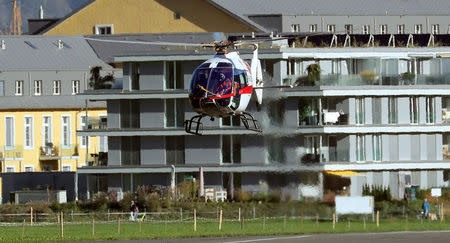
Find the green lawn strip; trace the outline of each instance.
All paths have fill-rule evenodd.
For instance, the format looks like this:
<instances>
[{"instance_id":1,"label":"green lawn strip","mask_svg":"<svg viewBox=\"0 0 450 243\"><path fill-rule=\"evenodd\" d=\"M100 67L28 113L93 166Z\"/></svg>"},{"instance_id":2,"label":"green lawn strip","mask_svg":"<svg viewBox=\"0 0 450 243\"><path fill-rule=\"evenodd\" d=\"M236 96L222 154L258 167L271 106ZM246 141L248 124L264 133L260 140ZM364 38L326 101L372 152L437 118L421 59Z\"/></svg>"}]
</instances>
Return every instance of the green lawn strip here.
<instances>
[{"instance_id":1,"label":"green lawn strip","mask_svg":"<svg viewBox=\"0 0 450 243\"><path fill-rule=\"evenodd\" d=\"M406 220L397 219L393 221L391 226L390 220L381 220L379 228L371 220L367 221L365 230L362 221L350 221L350 228L347 220L336 223L335 229L333 230L331 221L317 223L313 220L304 220L302 224L301 219L287 219L285 224L283 219L266 219L265 226L263 230L263 220L245 221L243 231L241 228L241 223L237 221L225 221L222 226L222 230L218 231L218 221L200 222L197 223L197 232L193 231L193 222L170 222L166 225L164 222L160 223L142 223L142 232L139 232L139 223L126 222L122 222L120 228L120 234L118 234L117 228L117 223L96 223L95 228L95 237L92 236L92 224L64 225L64 239L61 238L59 225L35 226L26 225L25 228L24 238L22 240L22 226L0 226L0 242L31 242L54 241L78 241L101 240L130 239L182 238L195 237L218 237L252 235L267 235L325 233L368 232L399 231L428 230L450 230L450 223L432 222L416 220L409 220L406 224Z\"/></svg>"}]
</instances>

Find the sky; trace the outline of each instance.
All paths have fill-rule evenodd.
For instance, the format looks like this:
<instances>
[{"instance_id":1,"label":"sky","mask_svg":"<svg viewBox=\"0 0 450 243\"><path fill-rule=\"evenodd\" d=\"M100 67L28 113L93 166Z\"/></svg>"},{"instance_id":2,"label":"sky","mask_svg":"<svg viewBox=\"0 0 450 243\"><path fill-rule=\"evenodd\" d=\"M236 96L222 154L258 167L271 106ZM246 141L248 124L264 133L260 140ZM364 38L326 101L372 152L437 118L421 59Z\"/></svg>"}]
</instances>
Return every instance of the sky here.
<instances>
[{"instance_id":1,"label":"sky","mask_svg":"<svg viewBox=\"0 0 450 243\"><path fill-rule=\"evenodd\" d=\"M27 19L38 18L39 14L39 6L42 5L44 10L44 18L59 18L64 16L76 9L86 2L88 0L18 0L21 8L22 22L22 31L25 32L28 30L28 24ZM12 12L13 4L13 0L0 0L0 30L5 31L9 26Z\"/></svg>"}]
</instances>

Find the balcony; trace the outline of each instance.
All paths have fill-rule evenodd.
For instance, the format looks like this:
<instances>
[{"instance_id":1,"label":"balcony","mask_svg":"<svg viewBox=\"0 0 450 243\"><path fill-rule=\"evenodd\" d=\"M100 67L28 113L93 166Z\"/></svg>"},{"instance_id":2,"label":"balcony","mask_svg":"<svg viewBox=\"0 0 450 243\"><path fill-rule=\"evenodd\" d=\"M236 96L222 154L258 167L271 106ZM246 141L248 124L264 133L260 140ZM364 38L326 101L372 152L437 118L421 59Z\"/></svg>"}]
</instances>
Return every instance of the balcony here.
<instances>
[{"instance_id":1,"label":"balcony","mask_svg":"<svg viewBox=\"0 0 450 243\"><path fill-rule=\"evenodd\" d=\"M40 149L40 161L47 161L58 160L65 157L70 157L77 156L79 155L78 146L76 145L68 147L62 146L61 144L57 145L55 145L52 143L46 143L45 146L41 146Z\"/></svg>"},{"instance_id":2,"label":"balcony","mask_svg":"<svg viewBox=\"0 0 450 243\"><path fill-rule=\"evenodd\" d=\"M0 158L5 159L14 159L23 158L23 146L17 145L13 146L15 147L6 146L2 148L0 148Z\"/></svg>"},{"instance_id":3,"label":"balcony","mask_svg":"<svg viewBox=\"0 0 450 243\"><path fill-rule=\"evenodd\" d=\"M107 119L106 117L102 117L100 118L89 118L88 120L88 124L87 129L90 130L107 129Z\"/></svg>"}]
</instances>

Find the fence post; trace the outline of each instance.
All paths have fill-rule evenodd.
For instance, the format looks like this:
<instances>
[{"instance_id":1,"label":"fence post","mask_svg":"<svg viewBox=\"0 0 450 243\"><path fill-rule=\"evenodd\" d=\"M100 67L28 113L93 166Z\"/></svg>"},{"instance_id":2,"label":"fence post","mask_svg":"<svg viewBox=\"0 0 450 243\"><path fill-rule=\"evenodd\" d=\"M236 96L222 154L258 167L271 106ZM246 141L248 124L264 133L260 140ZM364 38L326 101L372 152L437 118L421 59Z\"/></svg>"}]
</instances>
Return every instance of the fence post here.
<instances>
[{"instance_id":1,"label":"fence post","mask_svg":"<svg viewBox=\"0 0 450 243\"><path fill-rule=\"evenodd\" d=\"M195 208L193 213L195 214L193 215L194 221L194 232L198 231L197 230L197 223L196 214L196 210Z\"/></svg>"},{"instance_id":2,"label":"fence post","mask_svg":"<svg viewBox=\"0 0 450 243\"><path fill-rule=\"evenodd\" d=\"M109 223L110 219L110 211L108 208L107 213L107 220Z\"/></svg>"},{"instance_id":3,"label":"fence post","mask_svg":"<svg viewBox=\"0 0 450 243\"><path fill-rule=\"evenodd\" d=\"M241 230L244 230L244 223L245 219L243 215L242 217L241 224Z\"/></svg>"},{"instance_id":4,"label":"fence post","mask_svg":"<svg viewBox=\"0 0 450 243\"><path fill-rule=\"evenodd\" d=\"M22 240L24 237L25 223L26 220L24 218L22 225Z\"/></svg>"},{"instance_id":5,"label":"fence post","mask_svg":"<svg viewBox=\"0 0 450 243\"><path fill-rule=\"evenodd\" d=\"M316 214L316 226L318 226L319 222L319 216L320 215Z\"/></svg>"},{"instance_id":6,"label":"fence post","mask_svg":"<svg viewBox=\"0 0 450 243\"><path fill-rule=\"evenodd\" d=\"M92 236L96 235L95 234L95 221L93 216L92 218Z\"/></svg>"},{"instance_id":7,"label":"fence post","mask_svg":"<svg viewBox=\"0 0 450 243\"><path fill-rule=\"evenodd\" d=\"M363 227L365 231L366 229L366 215L363 215Z\"/></svg>"},{"instance_id":8,"label":"fence post","mask_svg":"<svg viewBox=\"0 0 450 243\"><path fill-rule=\"evenodd\" d=\"M337 214L333 213L332 218L332 225L333 231L335 229L336 219L336 215Z\"/></svg>"},{"instance_id":9,"label":"fence post","mask_svg":"<svg viewBox=\"0 0 450 243\"><path fill-rule=\"evenodd\" d=\"M30 225L33 225L33 207L30 207Z\"/></svg>"},{"instance_id":10,"label":"fence post","mask_svg":"<svg viewBox=\"0 0 450 243\"><path fill-rule=\"evenodd\" d=\"M61 219L60 218L61 225L61 238L64 238L64 222L63 213L61 210L61 217L60 215Z\"/></svg>"},{"instance_id":11,"label":"fence post","mask_svg":"<svg viewBox=\"0 0 450 243\"><path fill-rule=\"evenodd\" d=\"M222 218L223 214L221 213L223 213L221 208L220 212L219 221L219 231L221 231L222 227Z\"/></svg>"},{"instance_id":12,"label":"fence post","mask_svg":"<svg viewBox=\"0 0 450 243\"><path fill-rule=\"evenodd\" d=\"M117 233L120 234L120 215L118 218L118 224Z\"/></svg>"},{"instance_id":13,"label":"fence post","mask_svg":"<svg viewBox=\"0 0 450 243\"><path fill-rule=\"evenodd\" d=\"M219 219L219 208L217 205L216 210L216 218Z\"/></svg>"},{"instance_id":14,"label":"fence post","mask_svg":"<svg viewBox=\"0 0 450 243\"><path fill-rule=\"evenodd\" d=\"M378 228L379 226L379 210L377 210L376 215L376 224Z\"/></svg>"},{"instance_id":15,"label":"fence post","mask_svg":"<svg viewBox=\"0 0 450 243\"><path fill-rule=\"evenodd\" d=\"M180 209L180 222L182 222L183 218L183 211L181 207Z\"/></svg>"},{"instance_id":16,"label":"fence post","mask_svg":"<svg viewBox=\"0 0 450 243\"><path fill-rule=\"evenodd\" d=\"M256 208L257 207L253 206L253 218L255 221L256 217Z\"/></svg>"},{"instance_id":17,"label":"fence post","mask_svg":"<svg viewBox=\"0 0 450 243\"><path fill-rule=\"evenodd\" d=\"M142 224L142 220L139 220L139 231L141 234L142 231L142 227L141 229Z\"/></svg>"},{"instance_id":18,"label":"fence post","mask_svg":"<svg viewBox=\"0 0 450 243\"><path fill-rule=\"evenodd\" d=\"M241 219L241 209L239 206L238 213L238 220L240 223Z\"/></svg>"},{"instance_id":19,"label":"fence post","mask_svg":"<svg viewBox=\"0 0 450 243\"><path fill-rule=\"evenodd\" d=\"M348 217L347 221L348 219L348 228L350 231L351 226L350 219Z\"/></svg>"},{"instance_id":20,"label":"fence post","mask_svg":"<svg viewBox=\"0 0 450 243\"><path fill-rule=\"evenodd\" d=\"M393 217L391 213L390 215L390 226L392 226L393 222Z\"/></svg>"},{"instance_id":21,"label":"fence post","mask_svg":"<svg viewBox=\"0 0 450 243\"><path fill-rule=\"evenodd\" d=\"M285 213L284 217L283 226L283 230L287 229L286 228L286 217L287 217Z\"/></svg>"},{"instance_id":22,"label":"fence post","mask_svg":"<svg viewBox=\"0 0 450 243\"><path fill-rule=\"evenodd\" d=\"M408 214L405 215L406 225L408 225Z\"/></svg>"},{"instance_id":23,"label":"fence post","mask_svg":"<svg viewBox=\"0 0 450 243\"><path fill-rule=\"evenodd\" d=\"M263 216L263 225L262 226L263 230L265 230L266 218L265 213Z\"/></svg>"},{"instance_id":24,"label":"fence post","mask_svg":"<svg viewBox=\"0 0 450 243\"><path fill-rule=\"evenodd\" d=\"M444 212L444 205L445 204L441 203L441 224L444 220L445 215Z\"/></svg>"},{"instance_id":25,"label":"fence post","mask_svg":"<svg viewBox=\"0 0 450 243\"><path fill-rule=\"evenodd\" d=\"M73 218L74 214L73 216L73 210L71 210L71 221L75 220Z\"/></svg>"}]
</instances>

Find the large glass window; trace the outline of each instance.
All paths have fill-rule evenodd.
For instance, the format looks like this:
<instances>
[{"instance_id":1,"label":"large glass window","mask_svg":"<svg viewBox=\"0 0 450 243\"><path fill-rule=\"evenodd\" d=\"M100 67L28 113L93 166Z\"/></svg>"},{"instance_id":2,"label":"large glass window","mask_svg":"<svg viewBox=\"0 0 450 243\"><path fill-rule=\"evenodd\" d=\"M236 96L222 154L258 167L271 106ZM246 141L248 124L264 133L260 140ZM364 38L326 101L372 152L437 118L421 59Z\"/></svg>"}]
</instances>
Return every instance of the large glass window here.
<instances>
[{"instance_id":1,"label":"large glass window","mask_svg":"<svg viewBox=\"0 0 450 243\"><path fill-rule=\"evenodd\" d=\"M379 134L374 134L373 137L373 161L381 161L381 135Z\"/></svg>"},{"instance_id":2,"label":"large glass window","mask_svg":"<svg viewBox=\"0 0 450 243\"><path fill-rule=\"evenodd\" d=\"M344 26L345 28L345 33L348 34L353 34L353 25L352 24L348 24Z\"/></svg>"},{"instance_id":3,"label":"large glass window","mask_svg":"<svg viewBox=\"0 0 450 243\"><path fill-rule=\"evenodd\" d=\"M389 97L388 100L388 123L391 124L397 124L398 122L398 110L397 99L393 97Z\"/></svg>"},{"instance_id":4,"label":"large glass window","mask_svg":"<svg viewBox=\"0 0 450 243\"><path fill-rule=\"evenodd\" d=\"M166 127L183 127L184 125L184 115L185 111L184 106L185 106L184 101L183 99L166 99L165 102L166 109L165 116L165 123Z\"/></svg>"},{"instance_id":5,"label":"large glass window","mask_svg":"<svg viewBox=\"0 0 450 243\"><path fill-rule=\"evenodd\" d=\"M35 80L34 83L34 94L37 95L41 95L42 89L42 81L40 80Z\"/></svg>"},{"instance_id":6,"label":"large glass window","mask_svg":"<svg viewBox=\"0 0 450 243\"><path fill-rule=\"evenodd\" d=\"M164 68L165 76L165 89L184 89L184 77L181 62L173 61L169 61L165 62L165 70Z\"/></svg>"},{"instance_id":7,"label":"large glass window","mask_svg":"<svg viewBox=\"0 0 450 243\"><path fill-rule=\"evenodd\" d=\"M417 34L422 34L422 25L420 24L416 24L414 27L414 33Z\"/></svg>"},{"instance_id":8,"label":"large glass window","mask_svg":"<svg viewBox=\"0 0 450 243\"><path fill-rule=\"evenodd\" d=\"M140 126L140 104L139 100L122 100L120 104L120 112L121 128L139 128Z\"/></svg>"},{"instance_id":9,"label":"large glass window","mask_svg":"<svg viewBox=\"0 0 450 243\"><path fill-rule=\"evenodd\" d=\"M405 25L403 24L399 24L401 25L398 25L397 29L397 33L400 34L405 34Z\"/></svg>"},{"instance_id":10,"label":"large glass window","mask_svg":"<svg viewBox=\"0 0 450 243\"><path fill-rule=\"evenodd\" d=\"M317 24L311 24L309 27L309 32L317 32Z\"/></svg>"},{"instance_id":11,"label":"large glass window","mask_svg":"<svg viewBox=\"0 0 450 243\"><path fill-rule=\"evenodd\" d=\"M45 147L47 143L51 143L52 141L52 117L50 116L43 116L42 124L43 136L43 144Z\"/></svg>"},{"instance_id":12,"label":"large glass window","mask_svg":"<svg viewBox=\"0 0 450 243\"><path fill-rule=\"evenodd\" d=\"M356 135L356 161L365 161L365 136L363 135Z\"/></svg>"},{"instance_id":13,"label":"large glass window","mask_svg":"<svg viewBox=\"0 0 450 243\"><path fill-rule=\"evenodd\" d=\"M222 163L240 163L241 161L241 143L240 136L234 135L223 135L221 136L222 140Z\"/></svg>"},{"instance_id":14,"label":"large glass window","mask_svg":"<svg viewBox=\"0 0 450 243\"><path fill-rule=\"evenodd\" d=\"M362 34L370 34L370 26L368 25L362 25Z\"/></svg>"},{"instance_id":15,"label":"large glass window","mask_svg":"<svg viewBox=\"0 0 450 243\"><path fill-rule=\"evenodd\" d=\"M5 116L5 146L8 147L14 147L15 145L15 138L14 121L14 117L7 116L6 118Z\"/></svg>"},{"instance_id":16,"label":"large glass window","mask_svg":"<svg viewBox=\"0 0 450 243\"><path fill-rule=\"evenodd\" d=\"M355 118L356 124L364 124L365 122L365 105L364 98L356 98L355 101Z\"/></svg>"},{"instance_id":17,"label":"large glass window","mask_svg":"<svg viewBox=\"0 0 450 243\"><path fill-rule=\"evenodd\" d=\"M285 148L283 145L283 139L279 137L271 136L273 137L266 137L267 155L267 159L269 163L283 163L286 161L286 157Z\"/></svg>"},{"instance_id":18,"label":"large glass window","mask_svg":"<svg viewBox=\"0 0 450 243\"><path fill-rule=\"evenodd\" d=\"M183 136L167 136L166 139L166 164L171 165L180 165L185 164L185 137Z\"/></svg>"},{"instance_id":19,"label":"large glass window","mask_svg":"<svg viewBox=\"0 0 450 243\"><path fill-rule=\"evenodd\" d=\"M436 24L432 25L432 34L440 34L440 29L439 24Z\"/></svg>"},{"instance_id":20,"label":"large glass window","mask_svg":"<svg viewBox=\"0 0 450 243\"><path fill-rule=\"evenodd\" d=\"M336 25L332 24L328 24L330 25L327 25L327 32L334 33L335 33L336 29Z\"/></svg>"},{"instance_id":21,"label":"large glass window","mask_svg":"<svg viewBox=\"0 0 450 243\"><path fill-rule=\"evenodd\" d=\"M70 116L64 115L62 117L62 146L66 147L70 147L71 145L71 131Z\"/></svg>"},{"instance_id":22,"label":"large glass window","mask_svg":"<svg viewBox=\"0 0 450 243\"><path fill-rule=\"evenodd\" d=\"M434 123L435 121L435 101L434 97L426 97L426 123Z\"/></svg>"},{"instance_id":23,"label":"large glass window","mask_svg":"<svg viewBox=\"0 0 450 243\"><path fill-rule=\"evenodd\" d=\"M388 32L388 26L384 24L385 25L381 25L379 26L380 28L380 34L387 34Z\"/></svg>"},{"instance_id":24,"label":"large glass window","mask_svg":"<svg viewBox=\"0 0 450 243\"><path fill-rule=\"evenodd\" d=\"M80 115L80 119L79 126L80 130L86 130L88 127L88 117L85 115ZM86 148L86 147L89 143L88 139L90 138L87 136L80 136L80 144L81 148Z\"/></svg>"},{"instance_id":25,"label":"large glass window","mask_svg":"<svg viewBox=\"0 0 450 243\"><path fill-rule=\"evenodd\" d=\"M135 136L131 137L122 137L121 140L121 164L124 165L139 165L140 163L140 154L141 144L140 139L142 139L138 136Z\"/></svg>"},{"instance_id":26,"label":"large glass window","mask_svg":"<svg viewBox=\"0 0 450 243\"><path fill-rule=\"evenodd\" d=\"M27 149L32 149L34 145L33 130L33 117L29 116L25 116L24 119L24 148Z\"/></svg>"},{"instance_id":27,"label":"large glass window","mask_svg":"<svg viewBox=\"0 0 450 243\"><path fill-rule=\"evenodd\" d=\"M418 123L419 113L419 106L418 101L419 101L418 97L410 97L410 123L412 124L416 124Z\"/></svg>"},{"instance_id":28,"label":"large glass window","mask_svg":"<svg viewBox=\"0 0 450 243\"><path fill-rule=\"evenodd\" d=\"M132 62L131 65L131 90L139 90L140 71L140 64L136 62Z\"/></svg>"}]
</instances>

